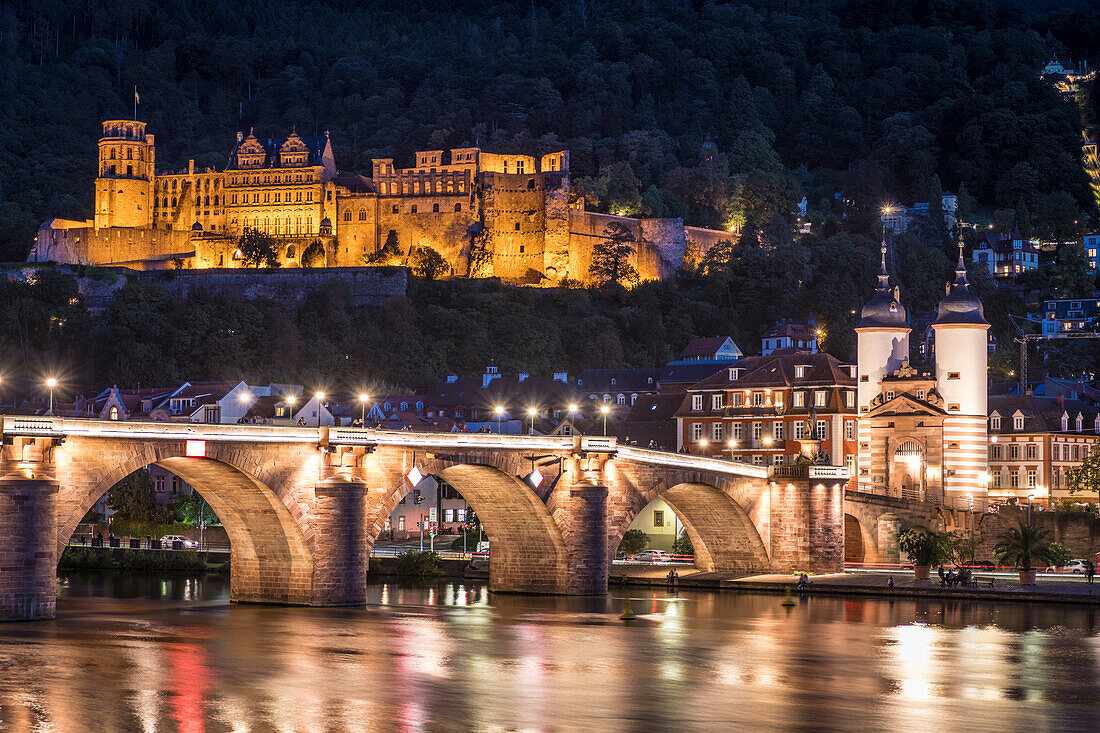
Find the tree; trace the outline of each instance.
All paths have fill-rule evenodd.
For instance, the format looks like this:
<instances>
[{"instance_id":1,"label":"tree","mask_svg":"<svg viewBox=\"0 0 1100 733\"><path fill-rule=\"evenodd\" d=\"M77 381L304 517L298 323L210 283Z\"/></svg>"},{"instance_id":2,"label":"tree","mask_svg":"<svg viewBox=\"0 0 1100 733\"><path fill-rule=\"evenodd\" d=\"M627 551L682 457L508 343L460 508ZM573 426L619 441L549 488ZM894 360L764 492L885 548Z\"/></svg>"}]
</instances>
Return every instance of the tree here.
<instances>
[{"instance_id":1,"label":"tree","mask_svg":"<svg viewBox=\"0 0 1100 733\"><path fill-rule=\"evenodd\" d=\"M115 484L108 493L108 503L121 518L131 521L150 521L156 507L156 501L154 491L148 469L142 468L132 473Z\"/></svg>"},{"instance_id":2,"label":"tree","mask_svg":"<svg viewBox=\"0 0 1100 733\"><path fill-rule=\"evenodd\" d=\"M1026 523L1021 520L1018 526L1001 534L994 548L994 554L999 564L1012 566L1021 571L1031 571L1036 563L1045 566L1051 564L1050 543L1047 539L1048 531L1033 523Z\"/></svg>"},{"instance_id":3,"label":"tree","mask_svg":"<svg viewBox=\"0 0 1100 733\"><path fill-rule=\"evenodd\" d=\"M482 278L491 277L493 273L493 254L491 248L491 236L490 231L477 224L470 233L470 240L468 264L468 278Z\"/></svg>"},{"instance_id":4,"label":"tree","mask_svg":"<svg viewBox=\"0 0 1100 733\"><path fill-rule=\"evenodd\" d=\"M1100 488L1100 448L1095 448L1087 454L1079 465L1069 470L1066 475L1067 488L1071 494L1079 492L1096 493Z\"/></svg>"},{"instance_id":5,"label":"tree","mask_svg":"<svg viewBox=\"0 0 1100 733\"><path fill-rule=\"evenodd\" d=\"M649 536L640 530L634 529L630 529L625 532L618 548L618 554L626 556L634 555L643 551L649 546Z\"/></svg>"},{"instance_id":6,"label":"tree","mask_svg":"<svg viewBox=\"0 0 1100 733\"><path fill-rule=\"evenodd\" d=\"M604 233L605 237L594 245L588 274L596 284L603 286L610 284L629 286L636 284L639 278L638 271L630 261L635 252L636 237L627 224L617 221L612 221L606 227Z\"/></svg>"},{"instance_id":7,"label":"tree","mask_svg":"<svg viewBox=\"0 0 1100 733\"><path fill-rule=\"evenodd\" d=\"M414 249L412 255L410 264L416 276L428 281L432 281L442 276L448 271L449 267L446 261L439 252L430 247L422 246Z\"/></svg>"},{"instance_id":8,"label":"tree","mask_svg":"<svg viewBox=\"0 0 1100 733\"><path fill-rule=\"evenodd\" d=\"M325 267L327 260L325 250L323 245L319 240L315 240L305 248L302 254L302 263L303 267L311 268L316 267Z\"/></svg>"},{"instance_id":9,"label":"tree","mask_svg":"<svg viewBox=\"0 0 1100 733\"><path fill-rule=\"evenodd\" d=\"M686 532L677 537L673 544L673 551L678 554L687 555L694 555L694 547L692 541Z\"/></svg>"},{"instance_id":10,"label":"tree","mask_svg":"<svg viewBox=\"0 0 1100 733\"><path fill-rule=\"evenodd\" d=\"M243 264L250 267L279 267L278 252L278 241L265 233L247 226L237 240L237 249L241 252Z\"/></svg>"}]
</instances>

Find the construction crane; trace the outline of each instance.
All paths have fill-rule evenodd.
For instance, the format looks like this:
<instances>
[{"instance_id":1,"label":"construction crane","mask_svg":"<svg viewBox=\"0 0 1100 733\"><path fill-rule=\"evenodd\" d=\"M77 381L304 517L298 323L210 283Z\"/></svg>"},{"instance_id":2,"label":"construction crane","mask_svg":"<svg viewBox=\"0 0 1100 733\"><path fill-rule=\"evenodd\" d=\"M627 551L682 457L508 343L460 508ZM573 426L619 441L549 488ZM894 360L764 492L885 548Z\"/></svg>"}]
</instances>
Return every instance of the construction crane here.
<instances>
[{"instance_id":1,"label":"construction crane","mask_svg":"<svg viewBox=\"0 0 1100 733\"><path fill-rule=\"evenodd\" d=\"M1028 365L1028 345L1033 342L1043 342L1047 341L1100 339L1100 333L1081 331L1064 331L1047 334L1026 334L1018 321L1042 324L1041 320L1023 316L1018 317L1009 314L1009 319L1018 332L1018 336L1014 338L1014 342L1020 344L1019 391L1021 395L1026 394Z\"/></svg>"}]
</instances>

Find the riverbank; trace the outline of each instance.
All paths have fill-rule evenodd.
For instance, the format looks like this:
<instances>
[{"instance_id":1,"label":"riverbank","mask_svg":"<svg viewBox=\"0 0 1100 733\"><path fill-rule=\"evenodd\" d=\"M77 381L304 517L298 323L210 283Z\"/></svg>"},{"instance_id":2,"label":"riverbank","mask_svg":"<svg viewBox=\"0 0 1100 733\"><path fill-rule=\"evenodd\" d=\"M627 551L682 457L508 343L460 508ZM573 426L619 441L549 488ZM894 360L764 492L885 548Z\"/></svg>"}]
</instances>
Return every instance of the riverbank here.
<instances>
[{"instance_id":1,"label":"riverbank","mask_svg":"<svg viewBox=\"0 0 1100 733\"><path fill-rule=\"evenodd\" d=\"M916 581L911 574L838 573L811 577L807 592L816 595L843 595L869 597L986 600L1022 602L1069 603L1100 605L1100 583L1046 581L1032 586L1021 586L1013 579L996 577L991 587L983 584L976 587L940 587L938 578ZM784 593L789 589L794 591L798 580L795 575L707 573L689 567L676 569L680 576L678 587L687 590L715 590L754 593ZM626 586L666 587L667 566L661 567L615 567L609 582L611 587L625 579ZM895 585L888 585L892 576Z\"/></svg>"},{"instance_id":2,"label":"riverbank","mask_svg":"<svg viewBox=\"0 0 1100 733\"><path fill-rule=\"evenodd\" d=\"M200 553L192 550L176 551L134 550L115 548L82 548L70 546L66 547L58 563L58 570L122 570L138 572L206 572L229 573L229 555L225 552L208 552Z\"/></svg>"}]
</instances>

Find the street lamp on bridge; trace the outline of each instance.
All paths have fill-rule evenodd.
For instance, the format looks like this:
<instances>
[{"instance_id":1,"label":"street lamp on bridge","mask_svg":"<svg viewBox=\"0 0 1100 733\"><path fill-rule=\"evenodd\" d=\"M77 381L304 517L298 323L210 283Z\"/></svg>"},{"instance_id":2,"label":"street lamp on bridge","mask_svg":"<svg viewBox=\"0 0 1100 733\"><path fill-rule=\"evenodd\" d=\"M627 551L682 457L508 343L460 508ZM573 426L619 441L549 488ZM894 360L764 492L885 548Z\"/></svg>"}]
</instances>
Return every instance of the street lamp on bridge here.
<instances>
[{"instance_id":1,"label":"street lamp on bridge","mask_svg":"<svg viewBox=\"0 0 1100 733\"><path fill-rule=\"evenodd\" d=\"M496 405L493 409L496 418L497 426L497 434L499 435L501 432L501 418L504 412L504 407L500 405Z\"/></svg>"},{"instance_id":2,"label":"street lamp on bridge","mask_svg":"<svg viewBox=\"0 0 1100 733\"><path fill-rule=\"evenodd\" d=\"M361 393L358 397L361 407L361 427L365 427L365 409L366 405L369 400L369 395L365 393Z\"/></svg>"},{"instance_id":3,"label":"street lamp on bridge","mask_svg":"<svg viewBox=\"0 0 1100 733\"><path fill-rule=\"evenodd\" d=\"M534 436L534 424L538 411L535 407L528 407L527 413L530 419L530 434Z\"/></svg>"},{"instance_id":4,"label":"street lamp on bridge","mask_svg":"<svg viewBox=\"0 0 1100 733\"><path fill-rule=\"evenodd\" d=\"M46 380L46 385L49 390L49 406L45 416L53 416L54 414L53 408L54 404L54 391L59 381L55 378L51 377Z\"/></svg>"},{"instance_id":5,"label":"street lamp on bridge","mask_svg":"<svg viewBox=\"0 0 1100 733\"><path fill-rule=\"evenodd\" d=\"M323 402L325 395L323 391L317 391L314 396L317 401L317 426L320 427L321 417L321 411L323 406Z\"/></svg>"},{"instance_id":6,"label":"street lamp on bridge","mask_svg":"<svg viewBox=\"0 0 1100 733\"><path fill-rule=\"evenodd\" d=\"M600 412L603 418L603 435L606 436L607 434L607 416L611 408L606 404L600 405Z\"/></svg>"}]
</instances>

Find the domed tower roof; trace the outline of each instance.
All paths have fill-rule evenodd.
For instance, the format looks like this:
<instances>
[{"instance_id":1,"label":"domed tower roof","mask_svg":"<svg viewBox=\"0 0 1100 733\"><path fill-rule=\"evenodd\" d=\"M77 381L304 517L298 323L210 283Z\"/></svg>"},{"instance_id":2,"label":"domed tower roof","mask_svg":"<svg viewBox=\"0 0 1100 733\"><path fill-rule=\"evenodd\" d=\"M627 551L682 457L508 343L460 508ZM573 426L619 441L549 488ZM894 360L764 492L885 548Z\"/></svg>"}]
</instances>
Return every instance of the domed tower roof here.
<instances>
[{"instance_id":1,"label":"domed tower roof","mask_svg":"<svg viewBox=\"0 0 1100 733\"><path fill-rule=\"evenodd\" d=\"M981 301L971 292L966 271L963 254L963 243L960 235L959 246L959 257L955 272L955 281L947 286L947 295L938 303L937 316L932 325L975 325L988 326Z\"/></svg>"},{"instance_id":2,"label":"domed tower roof","mask_svg":"<svg viewBox=\"0 0 1100 733\"><path fill-rule=\"evenodd\" d=\"M888 273L886 267L886 248L884 240L881 249L881 263L875 295L863 307L860 321L856 328L884 328L904 330L909 330L905 309L900 302L898 289L890 287Z\"/></svg>"}]
</instances>

